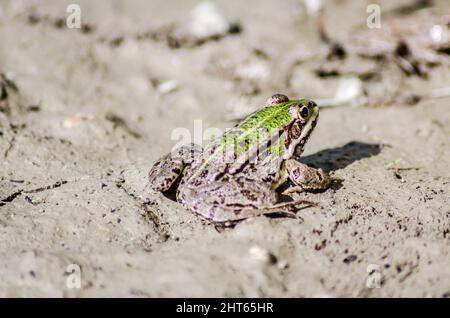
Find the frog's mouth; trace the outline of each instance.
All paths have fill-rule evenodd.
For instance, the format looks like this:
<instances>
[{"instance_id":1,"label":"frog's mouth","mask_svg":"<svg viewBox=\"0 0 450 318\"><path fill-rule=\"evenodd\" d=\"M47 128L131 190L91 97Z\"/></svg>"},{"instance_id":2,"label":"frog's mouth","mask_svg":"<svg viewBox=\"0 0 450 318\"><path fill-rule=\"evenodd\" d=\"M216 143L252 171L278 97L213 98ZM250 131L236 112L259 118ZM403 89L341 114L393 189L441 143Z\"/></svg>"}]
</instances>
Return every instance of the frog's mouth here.
<instances>
[{"instance_id":1,"label":"frog's mouth","mask_svg":"<svg viewBox=\"0 0 450 318\"><path fill-rule=\"evenodd\" d=\"M309 138L317 123L319 115L319 110L318 106L313 108L313 112L310 117L310 118L306 124L302 129L300 136L296 139L290 140L289 146L286 152L283 156L283 159L288 159L293 157L294 153L298 156L303 152L304 145Z\"/></svg>"}]
</instances>

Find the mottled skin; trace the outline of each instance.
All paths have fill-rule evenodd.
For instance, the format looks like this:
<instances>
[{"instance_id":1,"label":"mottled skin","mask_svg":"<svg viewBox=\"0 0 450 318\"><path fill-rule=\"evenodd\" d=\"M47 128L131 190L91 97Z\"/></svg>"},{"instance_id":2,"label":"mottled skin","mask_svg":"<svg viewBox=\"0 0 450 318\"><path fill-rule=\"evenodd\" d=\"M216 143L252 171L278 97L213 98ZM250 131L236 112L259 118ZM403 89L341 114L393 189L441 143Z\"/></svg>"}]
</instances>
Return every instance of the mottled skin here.
<instances>
[{"instance_id":1,"label":"mottled skin","mask_svg":"<svg viewBox=\"0 0 450 318\"><path fill-rule=\"evenodd\" d=\"M321 170L312 168L300 163L296 160L301 154L306 143L318 120L318 106L312 101L304 99L291 101L284 95L276 94L267 101L267 105L250 115L240 123L209 144L204 149L194 144L176 149L156 162L149 173L149 181L154 190L167 191L178 179L177 200L189 210L215 222L233 222L247 218L276 212L289 214L298 209L299 205L312 205L307 201L279 202L277 188L289 179L296 185L285 192L324 190L330 185L330 177Z\"/></svg>"}]
</instances>

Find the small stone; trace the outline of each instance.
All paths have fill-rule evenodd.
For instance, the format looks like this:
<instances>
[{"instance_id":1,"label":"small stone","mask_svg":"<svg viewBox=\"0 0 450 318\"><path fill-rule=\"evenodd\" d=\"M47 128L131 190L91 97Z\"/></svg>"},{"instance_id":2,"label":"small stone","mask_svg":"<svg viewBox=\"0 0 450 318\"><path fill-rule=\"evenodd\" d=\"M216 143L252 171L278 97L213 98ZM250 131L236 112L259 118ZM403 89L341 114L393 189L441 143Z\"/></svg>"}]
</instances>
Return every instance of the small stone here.
<instances>
[{"instance_id":1,"label":"small stone","mask_svg":"<svg viewBox=\"0 0 450 318\"><path fill-rule=\"evenodd\" d=\"M273 265L277 263L277 259L276 256L269 252L268 250L256 245L251 247L248 251L252 259L253 259L260 262Z\"/></svg>"},{"instance_id":2,"label":"small stone","mask_svg":"<svg viewBox=\"0 0 450 318\"><path fill-rule=\"evenodd\" d=\"M205 1L196 6L190 13L190 18L186 24L185 28L189 34L199 39L202 39L227 33L229 31L230 25L228 22L213 3Z\"/></svg>"},{"instance_id":3,"label":"small stone","mask_svg":"<svg viewBox=\"0 0 450 318\"><path fill-rule=\"evenodd\" d=\"M430 37L432 38L434 42L438 43L442 41L443 37L443 29L441 25L435 25L430 29L429 34L430 32Z\"/></svg>"},{"instance_id":4,"label":"small stone","mask_svg":"<svg viewBox=\"0 0 450 318\"><path fill-rule=\"evenodd\" d=\"M165 95L173 92L177 90L179 86L178 82L175 80L170 80L160 83L157 87L157 89L160 94Z\"/></svg>"},{"instance_id":5,"label":"small stone","mask_svg":"<svg viewBox=\"0 0 450 318\"><path fill-rule=\"evenodd\" d=\"M277 266L278 268L283 270L288 268L289 266L288 262L286 261L279 261L278 263L277 261Z\"/></svg>"},{"instance_id":6,"label":"small stone","mask_svg":"<svg viewBox=\"0 0 450 318\"><path fill-rule=\"evenodd\" d=\"M74 128L78 126L83 122L88 121L90 121L94 119L94 116L88 115L78 114L64 120L64 121L62 124L64 128L68 128L69 129Z\"/></svg>"},{"instance_id":7,"label":"small stone","mask_svg":"<svg viewBox=\"0 0 450 318\"><path fill-rule=\"evenodd\" d=\"M346 259L345 257L343 261L345 264L349 264L357 259L357 256L355 255L351 255L347 256Z\"/></svg>"}]
</instances>

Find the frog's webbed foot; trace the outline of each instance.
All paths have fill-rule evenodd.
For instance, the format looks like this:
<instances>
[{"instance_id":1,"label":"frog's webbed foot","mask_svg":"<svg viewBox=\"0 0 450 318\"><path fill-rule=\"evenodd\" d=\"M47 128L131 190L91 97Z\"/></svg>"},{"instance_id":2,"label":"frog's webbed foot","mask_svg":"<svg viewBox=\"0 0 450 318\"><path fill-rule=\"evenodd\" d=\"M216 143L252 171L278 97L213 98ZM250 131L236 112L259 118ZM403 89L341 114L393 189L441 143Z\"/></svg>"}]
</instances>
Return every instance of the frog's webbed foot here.
<instances>
[{"instance_id":1,"label":"frog's webbed foot","mask_svg":"<svg viewBox=\"0 0 450 318\"><path fill-rule=\"evenodd\" d=\"M182 173L186 166L191 163L197 157L202 154L202 148L192 142L191 144L178 148L157 160L150 170L148 176L150 185L154 191L168 191Z\"/></svg>"},{"instance_id":2,"label":"frog's webbed foot","mask_svg":"<svg viewBox=\"0 0 450 318\"><path fill-rule=\"evenodd\" d=\"M330 187L331 183L333 179L325 172L321 169L316 169L308 166L293 159L290 159L285 162L285 166L289 176L289 178L296 186L287 189L284 193L300 192L305 191L321 191L325 190Z\"/></svg>"}]
</instances>

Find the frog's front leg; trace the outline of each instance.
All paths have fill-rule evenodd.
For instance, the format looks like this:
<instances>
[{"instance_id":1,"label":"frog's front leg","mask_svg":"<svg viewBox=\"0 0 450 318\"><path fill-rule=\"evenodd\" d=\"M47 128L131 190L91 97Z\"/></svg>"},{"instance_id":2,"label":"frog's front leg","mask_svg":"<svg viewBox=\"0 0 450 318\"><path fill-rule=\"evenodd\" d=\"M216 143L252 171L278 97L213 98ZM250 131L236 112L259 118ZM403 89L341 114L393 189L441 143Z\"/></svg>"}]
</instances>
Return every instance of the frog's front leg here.
<instances>
[{"instance_id":1,"label":"frog's front leg","mask_svg":"<svg viewBox=\"0 0 450 318\"><path fill-rule=\"evenodd\" d=\"M169 190L174 183L183 172L187 165L188 165L202 154L202 148L192 142L191 144L178 148L157 160L150 170L148 175L150 184L153 190L162 192Z\"/></svg>"},{"instance_id":2,"label":"frog's front leg","mask_svg":"<svg viewBox=\"0 0 450 318\"><path fill-rule=\"evenodd\" d=\"M308 166L293 159L288 159L285 163L285 167L289 177L289 179L297 186L286 189L285 193L308 191L321 191L326 189L330 186L332 179L328 174L321 169L316 169Z\"/></svg>"}]
</instances>

